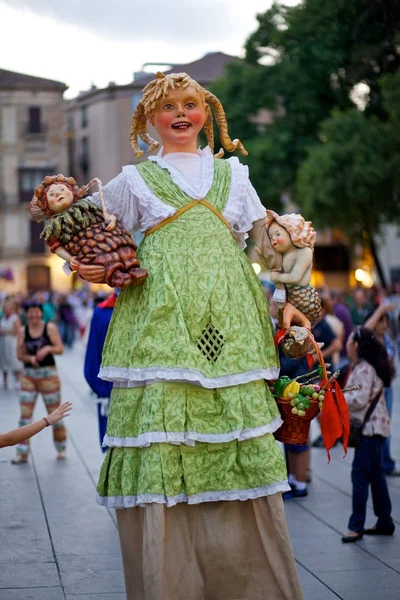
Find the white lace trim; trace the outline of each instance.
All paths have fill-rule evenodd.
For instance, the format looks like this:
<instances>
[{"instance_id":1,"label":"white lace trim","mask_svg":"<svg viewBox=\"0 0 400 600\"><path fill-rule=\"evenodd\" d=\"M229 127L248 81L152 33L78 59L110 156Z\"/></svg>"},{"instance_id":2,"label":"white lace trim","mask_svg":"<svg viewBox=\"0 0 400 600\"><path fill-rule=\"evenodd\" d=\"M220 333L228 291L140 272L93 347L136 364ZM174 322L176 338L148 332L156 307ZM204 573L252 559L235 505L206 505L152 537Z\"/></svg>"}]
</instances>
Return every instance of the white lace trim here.
<instances>
[{"instance_id":1,"label":"white lace trim","mask_svg":"<svg viewBox=\"0 0 400 600\"><path fill-rule=\"evenodd\" d=\"M284 492L291 489L286 480L282 480L269 485L245 490L234 490L224 491L204 492L194 495L188 496L185 494L181 494L171 497L155 494L145 494L134 496L119 496L103 497L97 494L96 500L98 504L111 508L119 509L140 506L144 506L151 503L164 504L168 507L172 507L179 503L197 504L206 502L229 501L233 501L237 500L244 501L257 498Z\"/></svg>"},{"instance_id":2,"label":"white lace trim","mask_svg":"<svg viewBox=\"0 0 400 600\"><path fill-rule=\"evenodd\" d=\"M229 442L235 440L242 441L262 436L266 434L274 432L284 423L279 415L270 423L254 428L236 430L225 434L202 434L195 431L181 432L148 432L141 434L137 437L124 438L104 435L103 445L110 447L148 447L152 443L173 443L184 444L190 446L194 446L196 442L209 443L220 443Z\"/></svg>"},{"instance_id":3,"label":"white lace trim","mask_svg":"<svg viewBox=\"0 0 400 600\"><path fill-rule=\"evenodd\" d=\"M240 373L212 378L205 377L202 373L194 369L178 368L153 367L143 368L127 368L119 367L105 366L100 368L99 377L104 380L114 382L115 387L121 387L125 388L134 387L140 387L161 381L180 382L189 382L210 389L234 386L264 379L269 380L277 379L279 376L279 368L275 367L271 367L267 369L258 369Z\"/></svg>"},{"instance_id":4,"label":"white lace trim","mask_svg":"<svg viewBox=\"0 0 400 600\"><path fill-rule=\"evenodd\" d=\"M161 168L168 170L173 181L184 193L195 200L203 200L210 190L214 179L214 158L208 145L202 150L200 150L201 167L200 174L200 187L194 186L186 179L184 175L173 163L166 160L162 157L163 148L161 148L157 155L148 157L152 162L156 162Z\"/></svg>"},{"instance_id":5,"label":"white lace trim","mask_svg":"<svg viewBox=\"0 0 400 600\"><path fill-rule=\"evenodd\" d=\"M123 172L129 184L131 192L135 197L139 206L140 218L140 225L143 232L157 224L163 220L171 216L176 212L175 208L166 204L154 194L147 185L137 169L134 165L123 166Z\"/></svg>"}]
</instances>

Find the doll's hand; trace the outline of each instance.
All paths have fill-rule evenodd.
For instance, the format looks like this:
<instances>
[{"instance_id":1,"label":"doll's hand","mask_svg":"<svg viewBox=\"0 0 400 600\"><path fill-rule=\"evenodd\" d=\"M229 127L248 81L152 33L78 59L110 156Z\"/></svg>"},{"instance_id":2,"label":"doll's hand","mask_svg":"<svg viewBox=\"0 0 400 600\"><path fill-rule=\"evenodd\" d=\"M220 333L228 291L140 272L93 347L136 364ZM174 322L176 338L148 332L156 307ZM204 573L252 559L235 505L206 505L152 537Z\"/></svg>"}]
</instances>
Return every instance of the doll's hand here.
<instances>
[{"instance_id":1,"label":"doll's hand","mask_svg":"<svg viewBox=\"0 0 400 600\"><path fill-rule=\"evenodd\" d=\"M275 283L279 283L280 281L280 272L276 271L271 271L270 276L271 281Z\"/></svg>"},{"instance_id":2,"label":"doll's hand","mask_svg":"<svg viewBox=\"0 0 400 600\"><path fill-rule=\"evenodd\" d=\"M105 279L105 270L103 266L99 265L87 265L79 263L78 273L86 280L93 283L104 283Z\"/></svg>"},{"instance_id":3,"label":"doll's hand","mask_svg":"<svg viewBox=\"0 0 400 600\"><path fill-rule=\"evenodd\" d=\"M59 421L63 418L69 416L70 412L72 408L72 403L70 402L64 402L55 410L47 416L47 420L51 426L52 425L53 425Z\"/></svg>"},{"instance_id":4,"label":"doll's hand","mask_svg":"<svg viewBox=\"0 0 400 600\"><path fill-rule=\"evenodd\" d=\"M79 266L80 264L76 257L73 257L69 263L70 269L74 271L78 271L79 270Z\"/></svg>"},{"instance_id":5,"label":"doll's hand","mask_svg":"<svg viewBox=\"0 0 400 600\"><path fill-rule=\"evenodd\" d=\"M106 219L108 222L108 224L106 228L106 231L110 231L114 229L115 229L117 219L118 218L114 215L107 214Z\"/></svg>"}]
</instances>

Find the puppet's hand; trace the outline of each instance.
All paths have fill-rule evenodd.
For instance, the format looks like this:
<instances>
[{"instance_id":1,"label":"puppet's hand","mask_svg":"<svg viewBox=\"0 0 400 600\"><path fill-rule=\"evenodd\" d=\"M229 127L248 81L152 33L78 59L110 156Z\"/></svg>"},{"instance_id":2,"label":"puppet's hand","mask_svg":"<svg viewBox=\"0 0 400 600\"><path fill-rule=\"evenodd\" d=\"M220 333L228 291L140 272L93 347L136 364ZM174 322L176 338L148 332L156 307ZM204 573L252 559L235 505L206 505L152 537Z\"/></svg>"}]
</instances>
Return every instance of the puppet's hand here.
<instances>
[{"instance_id":1,"label":"puppet's hand","mask_svg":"<svg viewBox=\"0 0 400 600\"><path fill-rule=\"evenodd\" d=\"M92 283L105 283L105 270L103 266L99 265L87 265L79 263L78 273L86 280Z\"/></svg>"},{"instance_id":2,"label":"puppet's hand","mask_svg":"<svg viewBox=\"0 0 400 600\"><path fill-rule=\"evenodd\" d=\"M74 271L78 271L80 263L79 262L76 257L73 257L69 263L69 265L70 269Z\"/></svg>"},{"instance_id":3,"label":"puppet's hand","mask_svg":"<svg viewBox=\"0 0 400 600\"><path fill-rule=\"evenodd\" d=\"M271 281L275 283L279 283L280 281L280 277L281 273L277 271L271 271L270 276Z\"/></svg>"},{"instance_id":4,"label":"puppet's hand","mask_svg":"<svg viewBox=\"0 0 400 600\"><path fill-rule=\"evenodd\" d=\"M106 214L106 220L108 223L107 228L106 226L106 231L110 231L114 229L115 229L117 218L115 215Z\"/></svg>"}]
</instances>

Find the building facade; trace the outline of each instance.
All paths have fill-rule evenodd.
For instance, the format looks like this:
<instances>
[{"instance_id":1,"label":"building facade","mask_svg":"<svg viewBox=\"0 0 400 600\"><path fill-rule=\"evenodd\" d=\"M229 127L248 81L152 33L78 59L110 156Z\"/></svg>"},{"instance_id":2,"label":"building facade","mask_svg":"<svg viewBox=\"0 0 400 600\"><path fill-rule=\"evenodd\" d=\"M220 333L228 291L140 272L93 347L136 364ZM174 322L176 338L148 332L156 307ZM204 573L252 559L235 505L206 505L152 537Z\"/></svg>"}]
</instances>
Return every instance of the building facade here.
<instances>
[{"instance_id":1,"label":"building facade","mask_svg":"<svg viewBox=\"0 0 400 600\"><path fill-rule=\"evenodd\" d=\"M48 252L43 241L39 239L41 226L32 221L29 212L29 203L32 198L34 188L49 174L65 172L67 168L67 147L65 133L65 110L63 94L67 87L64 83L4 70L0 70L0 269L11 269L14 280L6 282L0 279L0 291L8 293L19 291L34 291L54 287L54 280L58 275L57 263Z\"/></svg>"}]
</instances>

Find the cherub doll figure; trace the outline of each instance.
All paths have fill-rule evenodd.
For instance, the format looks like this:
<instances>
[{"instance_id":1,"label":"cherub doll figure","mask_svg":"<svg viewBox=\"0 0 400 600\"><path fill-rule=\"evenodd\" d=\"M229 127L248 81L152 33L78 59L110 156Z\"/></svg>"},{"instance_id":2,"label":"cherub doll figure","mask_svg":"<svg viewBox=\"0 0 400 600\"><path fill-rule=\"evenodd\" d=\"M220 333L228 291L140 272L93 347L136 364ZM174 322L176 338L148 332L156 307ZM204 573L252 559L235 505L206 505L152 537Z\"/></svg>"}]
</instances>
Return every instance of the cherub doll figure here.
<instances>
[{"instance_id":1,"label":"cherub doll figure","mask_svg":"<svg viewBox=\"0 0 400 600\"><path fill-rule=\"evenodd\" d=\"M246 152L239 140L230 139L224 110L217 98L184 73L160 74L145 87L132 121L131 140L136 157L142 154L137 142L138 135L154 148L157 144L147 135L147 122L153 123L163 141L159 153L136 165L125 166L120 174L103 188L106 205L130 231L140 227L145 235L137 253L149 276L144 286L122 289L110 323L104 347L99 377L113 382L105 443L108 447L98 483L98 503L117 509L128 600L146 600L212 598L257 599L266 589L270 598L302 599L282 506L281 492L289 489L283 456L272 434L283 422L265 380L278 378L279 368L264 290L242 248L248 232L265 230L266 212L248 178L248 170L235 156L225 160L213 156L213 110L225 150ZM198 136L204 127L208 145L199 151Z\"/></svg>"},{"instance_id":2,"label":"cherub doll figure","mask_svg":"<svg viewBox=\"0 0 400 600\"><path fill-rule=\"evenodd\" d=\"M282 258L282 267L280 271L276 270L271 270L271 280L276 284L276 288L273 299L277 302L278 306L284 309L284 316L283 320L285 323L285 311L290 313L292 305L299 310L312 324L317 320L321 312L321 302L317 292L310 284L313 259L313 252L316 234L310 221L305 221L301 215L292 213L281 216L271 210L267 210L267 228L270 241L273 248Z\"/></svg>"},{"instance_id":3,"label":"cherub doll figure","mask_svg":"<svg viewBox=\"0 0 400 600\"><path fill-rule=\"evenodd\" d=\"M92 183L97 182L101 187L101 182L96 179L82 189L78 187L74 178L61 175L49 176L36 188L30 206L30 213L36 222L47 221L40 236L45 239L51 251L67 261L71 269L79 272L82 265L96 267L100 272L97 282L106 283L112 287L123 288L133 285L141 285L147 276L147 272L141 268L136 255L136 247L129 233L114 217L84 197Z\"/></svg>"}]
</instances>

